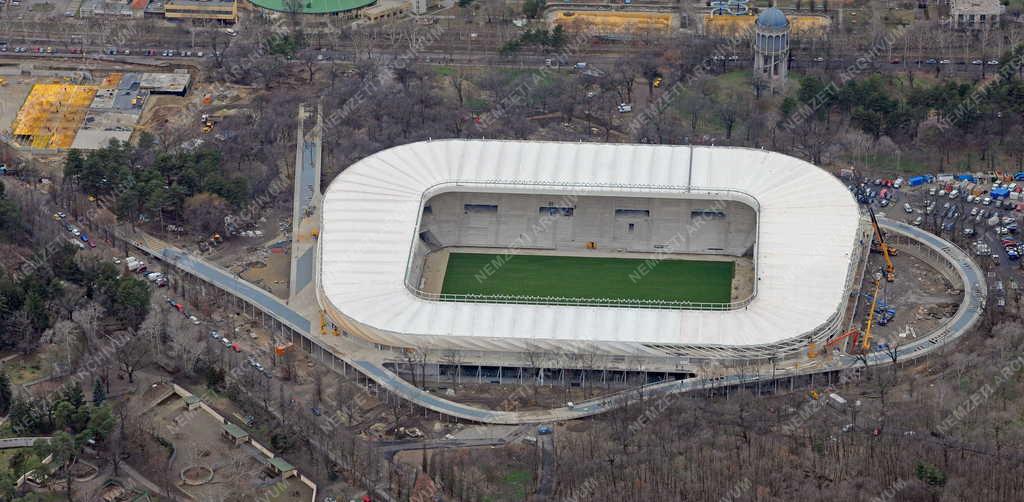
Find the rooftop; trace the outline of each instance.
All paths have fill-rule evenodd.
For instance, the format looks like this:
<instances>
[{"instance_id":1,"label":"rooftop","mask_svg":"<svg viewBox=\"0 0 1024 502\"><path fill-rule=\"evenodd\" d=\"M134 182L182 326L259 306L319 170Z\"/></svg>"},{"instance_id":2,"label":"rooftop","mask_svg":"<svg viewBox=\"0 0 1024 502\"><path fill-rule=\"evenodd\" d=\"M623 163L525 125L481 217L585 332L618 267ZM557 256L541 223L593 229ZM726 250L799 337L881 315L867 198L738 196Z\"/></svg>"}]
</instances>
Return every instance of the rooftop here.
<instances>
[{"instance_id":1,"label":"rooftop","mask_svg":"<svg viewBox=\"0 0 1024 502\"><path fill-rule=\"evenodd\" d=\"M774 28L779 29L789 27L789 22L785 14L777 8L772 7L762 11L758 16L756 22L759 27L766 28Z\"/></svg>"},{"instance_id":2,"label":"rooftop","mask_svg":"<svg viewBox=\"0 0 1024 502\"><path fill-rule=\"evenodd\" d=\"M286 473L287 472L295 469L295 467L284 459L278 456L277 456L270 459L269 462L278 472Z\"/></svg>"},{"instance_id":3,"label":"rooftop","mask_svg":"<svg viewBox=\"0 0 1024 502\"><path fill-rule=\"evenodd\" d=\"M222 427L232 438L239 439L249 437L249 433L237 425L230 422L225 422Z\"/></svg>"},{"instance_id":4,"label":"rooftop","mask_svg":"<svg viewBox=\"0 0 1024 502\"><path fill-rule=\"evenodd\" d=\"M554 343L561 341L734 346L774 344L818 329L833 318L845 298L846 282L860 235L860 210L844 185L827 172L803 160L764 150L726 147L501 141L443 140L403 145L370 155L344 170L327 188L322 207L318 273L321 305L330 312L340 312L357 323L397 335L460 337ZM758 239L755 249L757 296L745 307L734 310L687 310L429 301L415 295L406 287L406 273L411 247L416 241L423 202L436 194L452 192L528 193L738 200L758 209Z\"/></svg>"},{"instance_id":5,"label":"rooftop","mask_svg":"<svg viewBox=\"0 0 1024 502\"><path fill-rule=\"evenodd\" d=\"M175 93L183 93L190 83L191 77L189 73L185 72L175 72L173 73L143 73L140 82L140 87L154 92Z\"/></svg>"},{"instance_id":6,"label":"rooftop","mask_svg":"<svg viewBox=\"0 0 1024 502\"><path fill-rule=\"evenodd\" d=\"M1002 14L1006 9L999 0L952 0L951 11L956 14L974 14L985 15Z\"/></svg>"}]
</instances>

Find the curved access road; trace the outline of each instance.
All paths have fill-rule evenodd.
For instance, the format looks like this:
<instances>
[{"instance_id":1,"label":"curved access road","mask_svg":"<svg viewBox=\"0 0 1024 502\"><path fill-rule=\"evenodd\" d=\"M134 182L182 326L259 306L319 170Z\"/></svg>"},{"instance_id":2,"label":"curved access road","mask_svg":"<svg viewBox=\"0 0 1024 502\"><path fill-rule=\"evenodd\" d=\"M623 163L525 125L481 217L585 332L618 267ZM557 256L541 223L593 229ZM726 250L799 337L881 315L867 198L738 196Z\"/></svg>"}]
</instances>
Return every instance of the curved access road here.
<instances>
[{"instance_id":1,"label":"curved access road","mask_svg":"<svg viewBox=\"0 0 1024 502\"><path fill-rule=\"evenodd\" d=\"M776 370L770 379L760 375L734 375L710 379L700 378L654 384L579 403L570 409L566 407L532 411L505 411L484 409L448 400L414 386L383 366L382 361L373 359L365 350L346 354L312 336L310 321L269 293L216 266L176 248L164 245L152 246L153 239L147 238L134 243L139 248L244 300L304 336L324 351L344 361L389 391L419 406L442 414L480 423L497 424L547 423L596 415L640 399L718 387L744 385L849 369L864 363L853 357L840 357L829 363L792 370ZM945 240L919 228L897 221L879 218L879 223L888 232L899 234L913 239L939 254L954 266L964 285L964 295L960 306L951 320L930 333L898 348L898 361L906 361L921 357L965 335L980 319L985 306L987 289L983 271L964 251ZM883 366L894 363L887 352L874 352L865 358L868 365Z\"/></svg>"}]
</instances>

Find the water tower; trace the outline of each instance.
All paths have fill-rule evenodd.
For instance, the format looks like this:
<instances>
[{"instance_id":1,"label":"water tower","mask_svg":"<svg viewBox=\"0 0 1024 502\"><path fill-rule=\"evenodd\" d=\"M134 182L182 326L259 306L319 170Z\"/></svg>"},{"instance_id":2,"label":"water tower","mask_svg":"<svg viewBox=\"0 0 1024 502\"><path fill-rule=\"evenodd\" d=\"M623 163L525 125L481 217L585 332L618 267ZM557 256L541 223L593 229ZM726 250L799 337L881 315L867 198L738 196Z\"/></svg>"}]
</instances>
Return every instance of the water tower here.
<instances>
[{"instance_id":1,"label":"water tower","mask_svg":"<svg viewBox=\"0 0 1024 502\"><path fill-rule=\"evenodd\" d=\"M758 16L755 24L754 47L754 71L763 75L773 87L784 82L787 75L787 68L790 46L789 36L790 24L787 18L779 9L773 7L764 10Z\"/></svg>"}]
</instances>

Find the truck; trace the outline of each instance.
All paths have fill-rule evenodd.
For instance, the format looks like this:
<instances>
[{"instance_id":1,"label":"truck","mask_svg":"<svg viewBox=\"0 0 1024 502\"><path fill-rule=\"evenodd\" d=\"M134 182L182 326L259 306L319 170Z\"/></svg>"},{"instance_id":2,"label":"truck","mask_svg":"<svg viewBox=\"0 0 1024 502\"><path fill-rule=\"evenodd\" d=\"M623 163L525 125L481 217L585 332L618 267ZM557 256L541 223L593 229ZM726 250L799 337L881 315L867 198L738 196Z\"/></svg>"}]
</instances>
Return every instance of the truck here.
<instances>
[{"instance_id":1,"label":"truck","mask_svg":"<svg viewBox=\"0 0 1024 502\"><path fill-rule=\"evenodd\" d=\"M126 261L127 269L131 272L145 273L146 267L145 263L135 258L136 257L129 256Z\"/></svg>"},{"instance_id":2,"label":"truck","mask_svg":"<svg viewBox=\"0 0 1024 502\"><path fill-rule=\"evenodd\" d=\"M844 406L847 404L847 400L839 395L835 393L829 393L829 399L835 404L840 406Z\"/></svg>"}]
</instances>

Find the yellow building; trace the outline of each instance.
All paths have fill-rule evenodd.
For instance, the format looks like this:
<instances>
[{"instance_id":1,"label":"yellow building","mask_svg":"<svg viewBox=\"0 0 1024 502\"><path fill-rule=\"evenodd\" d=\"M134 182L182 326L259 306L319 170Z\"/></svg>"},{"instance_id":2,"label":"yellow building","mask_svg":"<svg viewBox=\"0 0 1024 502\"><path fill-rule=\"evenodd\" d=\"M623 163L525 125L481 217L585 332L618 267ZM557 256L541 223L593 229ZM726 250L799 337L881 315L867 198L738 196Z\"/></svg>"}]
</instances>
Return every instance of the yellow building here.
<instances>
[{"instance_id":1,"label":"yellow building","mask_svg":"<svg viewBox=\"0 0 1024 502\"><path fill-rule=\"evenodd\" d=\"M168 0L164 6L166 19L200 19L217 20L232 23L236 22L238 17L237 0L211 0L207 1L197 0Z\"/></svg>"},{"instance_id":2,"label":"yellow building","mask_svg":"<svg viewBox=\"0 0 1024 502\"><path fill-rule=\"evenodd\" d=\"M371 22L375 22L395 18L403 15L410 11L412 7L412 3L407 0L380 0L375 5L364 8L361 12L362 17Z\"/></svg>"}]
</instances>

